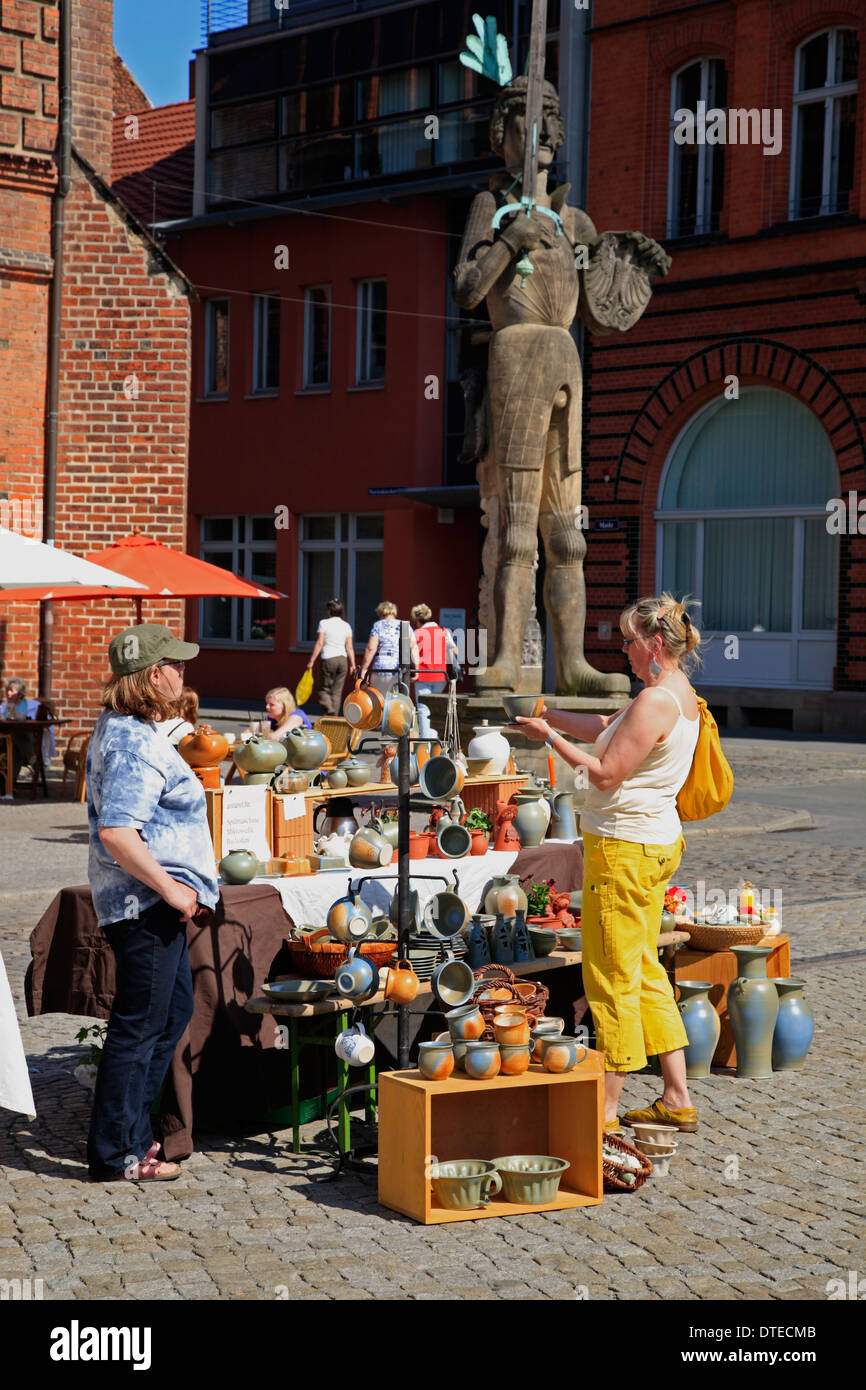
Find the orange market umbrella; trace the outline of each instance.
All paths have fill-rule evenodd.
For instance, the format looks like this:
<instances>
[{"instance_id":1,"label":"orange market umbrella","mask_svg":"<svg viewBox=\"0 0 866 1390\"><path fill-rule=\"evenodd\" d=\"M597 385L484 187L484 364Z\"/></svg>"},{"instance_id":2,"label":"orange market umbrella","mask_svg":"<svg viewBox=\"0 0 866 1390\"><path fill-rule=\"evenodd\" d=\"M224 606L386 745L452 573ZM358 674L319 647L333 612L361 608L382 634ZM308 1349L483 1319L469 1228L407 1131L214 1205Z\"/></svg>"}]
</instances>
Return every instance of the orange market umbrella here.
<instances>
[{"instance_id":1,"label":"orange market umbrella","mask_svg":"<svg viewBox=\"0 0 866 1390\"><path fill-rule=\"evenodd\" d=\"M280 592L243 579L218 566L171 548L137 531L105 549L85 557L92 563L103 565L146 586L138 589L108 588L90 589L85 586L65 586L10 589L0 592L0 602L38 600L69 601L110 597L128 597L136 600L136 621L142 621L141 599L163 597L226 597L276 599L286 597Z\"/></svg>"}]
</instances>

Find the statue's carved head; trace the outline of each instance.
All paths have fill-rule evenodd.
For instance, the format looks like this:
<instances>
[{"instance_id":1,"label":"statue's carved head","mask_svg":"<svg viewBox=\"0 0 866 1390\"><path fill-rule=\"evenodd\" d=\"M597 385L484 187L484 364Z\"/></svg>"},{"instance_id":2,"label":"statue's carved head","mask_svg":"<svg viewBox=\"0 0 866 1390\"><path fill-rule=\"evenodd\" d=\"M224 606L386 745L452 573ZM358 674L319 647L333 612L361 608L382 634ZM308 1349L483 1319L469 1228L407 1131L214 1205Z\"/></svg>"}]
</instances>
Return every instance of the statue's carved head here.
<instances>
[{"instance_id":1,"label":"statue's carved head","mask_svg":"<svg viewBox=\"0 0 866 1390\"><path fill-rule=\"evenodd\" d=\"M509 119L517 115L525 118L528 78L520 75L502 89L492 111L490 125L490 142L492 151L500 157L504 156L506 128ZM549 146L553 154L564 143L565 132L557 89L546 79L543 85L543 118L540 144Z\"/></svg>"}]
</instances>

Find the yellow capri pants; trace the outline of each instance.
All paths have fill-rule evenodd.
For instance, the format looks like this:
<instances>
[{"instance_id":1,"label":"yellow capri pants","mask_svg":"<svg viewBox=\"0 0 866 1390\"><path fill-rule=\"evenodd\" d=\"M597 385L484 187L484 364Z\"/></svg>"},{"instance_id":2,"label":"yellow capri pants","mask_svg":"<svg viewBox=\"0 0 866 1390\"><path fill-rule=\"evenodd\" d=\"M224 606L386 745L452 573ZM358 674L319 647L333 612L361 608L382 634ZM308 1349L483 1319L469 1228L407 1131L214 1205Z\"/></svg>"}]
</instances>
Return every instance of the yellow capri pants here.
<instances>
[{"instance_id":1,"label":"yellow capri pants","mask_svg":"<svg viewBox=\"0 0 866 1390\"><path fill-rule=\"evenodd\" d=\"M645 1067L648 1054L663 1054L686 1046L688 1041L668 977L658 957L657 941L666 886L680 863L685 844L684 839L669 845L645 844L584 834L584 879L582 917L583 982L594 1023L598 1047L604 1054L606 1071L635 1072Z\"/></svg>"}]
</instances>

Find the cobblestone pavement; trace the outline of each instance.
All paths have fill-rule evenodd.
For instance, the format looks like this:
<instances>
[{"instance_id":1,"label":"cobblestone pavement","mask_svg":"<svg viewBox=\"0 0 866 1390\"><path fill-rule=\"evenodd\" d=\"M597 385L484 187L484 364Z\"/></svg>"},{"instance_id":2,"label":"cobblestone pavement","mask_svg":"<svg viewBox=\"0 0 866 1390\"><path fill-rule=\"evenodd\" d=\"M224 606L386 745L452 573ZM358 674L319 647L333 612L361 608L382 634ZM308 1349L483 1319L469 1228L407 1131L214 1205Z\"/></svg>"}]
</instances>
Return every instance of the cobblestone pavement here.
<instances>
[{"instance_id":1,"label":"cobblestone pavement","mask_svg":"<svg viewBox=\"0 0 866 1390\"><path fill-rule=\"evenodd\" d=\"M272 1299L493 1299L824 1299L828 1280L866 1271L862 1166L853 1157L860 1117L864 1051L863 975L866 868L862 779L866 774L866 746L751 737L725 741L738 780L729 833L711 836L690 831L678 881L728 889L744 876L763 889L782 888L794 972L803 974L818 1026L805 1071L754 1082L722 1074L691 1084L702 1125L698 1135L684 1135L669 1176L585 1210L425 1228L377 1206L374 1177L351 1174L332 1184L317 1181L333 1170L321 1122L304 1128L305 1153L289 1155L286 1131L238 1137L203 1135L179 1182L154 1188L88 1185L82 1180L89 1099L70 1074L81 1052L73 1039L81 1021L61 1014L26 1020L22 998L28 933L55 888L86 877L83 807L45 802L0 807L0 939L32 1068L38 1120L0 1113L0 1279L41 1277L45 1299ZM656 1078L637 1075L625 1085L624 1105L647 1104L658 1091ZM758 834L751 826L781 824L791 807L811 814L811 829Z\"/></svg>"}]
</instances>

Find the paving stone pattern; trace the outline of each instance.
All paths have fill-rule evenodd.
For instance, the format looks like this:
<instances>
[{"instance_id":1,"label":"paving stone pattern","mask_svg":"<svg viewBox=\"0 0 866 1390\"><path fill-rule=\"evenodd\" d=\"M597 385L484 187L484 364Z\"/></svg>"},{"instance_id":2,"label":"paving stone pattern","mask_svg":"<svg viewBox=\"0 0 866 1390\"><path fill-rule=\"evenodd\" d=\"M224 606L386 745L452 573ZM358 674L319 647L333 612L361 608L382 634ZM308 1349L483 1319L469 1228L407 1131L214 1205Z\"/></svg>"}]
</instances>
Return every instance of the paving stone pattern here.
<instances>
[{"instance_id":1,"label":"paving stone pattern","mask_svg":"<svg viewBox=\"0 0 866 1390\"><path fill-rule=\"evenodd\" d=\"M706 1299L824 1299L828 1280L865 1272L863 1166L854 1157L864 1068L864 856L833 845L833 830L691 837L678 881L731 887L741 875L762 886L782 885L795 972L803 973L818 1027L805 1071L779 1074L766 1081L738 1080L725 1072L691 1085L702 1124L698 1135L684 1135L668 1178L652 1179L640 1193L608 1196L599 1208L425 1228L378 1206L374 1178L350 1173L334 1183L318 1181L333 1171L321 1121L305 1127L303 1155L288 1153L288 1131L244 1136L203 1135L179 1182L147 1188L83 1182L89 1096L71 1076L81 1053L74 1036L83 1021L61 1014L26 1020L22 997L28 935L41 909L36 896L85 877L84 808L37 802L0 808L3 849L0 942L21 1019L38 1111L37 1121L0 1112L0 1279L42 1278L45 1299ZM849 747L810 745L810 784L799 780L803 746L762 748L759 738L729 746L739 785L769 788L803 786L802 809L810 809L809 786L866 773L866 748ZM638 1075L625 1085L624 1106L649 1103L660 1090L656 1078Z\"/></svg>"}]
</instances>

